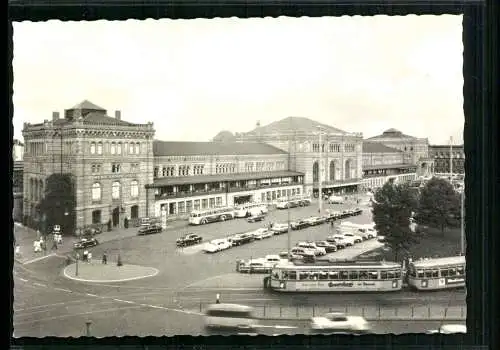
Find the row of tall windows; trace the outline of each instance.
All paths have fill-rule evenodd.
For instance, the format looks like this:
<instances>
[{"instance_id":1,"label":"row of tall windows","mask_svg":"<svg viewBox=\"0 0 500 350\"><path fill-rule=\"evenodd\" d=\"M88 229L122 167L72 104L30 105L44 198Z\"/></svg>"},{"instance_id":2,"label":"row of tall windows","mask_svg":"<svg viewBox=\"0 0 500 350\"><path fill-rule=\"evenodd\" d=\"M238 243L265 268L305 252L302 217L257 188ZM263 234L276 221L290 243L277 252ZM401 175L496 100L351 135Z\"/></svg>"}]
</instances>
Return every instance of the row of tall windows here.
<instances>
[{"instance_id":1,"label":"row of tall windows","mask_svg":"<svg viewBox=\"0 0 500 350\"><path fill-rule=\"evenodd\" d=\"M216 174L235 173L237 172L237 167L236 163L225 163L223 164L216 164Z\"/></svg>"},{"instance_id":2,"label":"row of tall windows","mask_svg":"<svg viewBox=\"0 0 500 350\"><path fill-rule=\"evenodd\" d=\"M100 174L102 171L103 165L101 164L91 164L91 173L94 174ZM117 163L113 163L112 165L111 163L111 172L114 173L120 173L122 169L122 168L121 164ZM135 173L139 171L140 170L139 163L131 163L130 166L130 171L131 173Z\"/></svg>"},{"instance_id":3,"label":"row of tall windows","mask_svg":"<svg viewBox=\"0 0 500 350\"><path fill-rule=\"evenodd\" d=\"M103 186L100 182L95 182L92 186L91 193L92 201L98 201L102 200ZM122 184L118 181L114 181L111 185L111 196L113 200L117 200L121 198L122 192ZM135 198L139 197L139 182L136 180L132 180L130 183L130 197Z\"/></svg>"},{"instance_id":4,"label":"row of tall windows","mask_svg":"<svg viewBox=\"0 0 500 350\"><path fill-rule=\"evenodd\" d=\"M193 200L174 202L167 204L162 205L162 208L166 210L168 215L177 215L188 214L194 210L207 209L212 208L221 207L223 202L223 198L219 196L220 197L215 197Z\"/></svg>"},{"instance_id":5,"label":"row of tall windows","mask_svg":"<svg viewBox=\"0 0 500 350\"><path fill-rule=\"evenodd\" d=\"M138 142L125 143L117 142L111 142L109 145L109 153L112 155L120 155L123 153L127 153L130 155L137 155L141 153L141 144ZM90 142L90 154L94 154L103 155L103 146L104 146L103 142Z\"/></svg>"}]
</instances>

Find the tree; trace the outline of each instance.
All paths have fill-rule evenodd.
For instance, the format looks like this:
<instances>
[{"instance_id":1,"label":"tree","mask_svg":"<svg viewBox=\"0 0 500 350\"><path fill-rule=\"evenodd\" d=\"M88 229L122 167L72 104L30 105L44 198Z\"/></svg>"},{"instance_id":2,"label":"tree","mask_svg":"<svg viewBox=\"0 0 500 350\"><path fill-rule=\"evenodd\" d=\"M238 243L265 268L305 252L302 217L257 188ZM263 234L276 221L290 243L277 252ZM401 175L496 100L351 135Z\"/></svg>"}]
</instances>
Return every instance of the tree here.
<instances>
[{"instance_id":1,"label":"tree","mask_svg":"<svg viewBox=\"0 0 500 350\"><path fill-rule=\"evenodd\" d=\"M51 174L46 180L44 197L39 204L39 208L42 219L42 224L47 234L49 229L55 225L60 225L62 233L66 235L74 233L75 225L75 215L76 199L74 183L71 174Z\"/></svg>"},{"instance_id":2,"label":"tree","mask_svg":"<svg viewBox=\"0 0 500 350\"><path fill-rule=\"evenodd\" d=\"M375 227L379 234L385 237L386 245L390 247L394 253L396 261L400 260L401 253L408 252L411 245L418 242L417 236L410 228L410 219L413 210L414 212L418 205L418 201L415 195L407 185L393 184L388 182L375 193L372 203L372 210Z\"/></svg>"},{"instance_id":3,"label":"tree","mask_svg":"<svg viewBox=\"0 0 500 350\"><path fill-rule=\"evenodd\" d=\"M420 193L419 206L417 213L417 222L423 225L427 225L435 228L439 228L444 235L445 228L454 227L458 227L460 222L460 194L455 191L452 184L446 180L434 177L425 184Z\"/></svg>"}]
</instances>

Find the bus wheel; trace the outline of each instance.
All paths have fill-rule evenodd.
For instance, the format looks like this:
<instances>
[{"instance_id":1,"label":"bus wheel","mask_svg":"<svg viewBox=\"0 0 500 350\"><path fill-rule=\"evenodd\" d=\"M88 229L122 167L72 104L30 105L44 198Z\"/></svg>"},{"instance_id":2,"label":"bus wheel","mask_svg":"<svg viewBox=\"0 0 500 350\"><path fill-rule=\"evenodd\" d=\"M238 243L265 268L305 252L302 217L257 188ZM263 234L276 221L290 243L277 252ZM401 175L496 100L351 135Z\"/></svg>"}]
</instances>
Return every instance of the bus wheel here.
<instances>
[{"instance_id":1,"label":"bus wheel","mask_svg":"<svg viewBox=\"0 0 500 350\"><path fill-rule=\"evenodd\" d=\"M225 221L226 219L226 218L223 214L220 218L220 221Z\"/></svg>"},{"instance_id":2,"label":"bus wheel","mask_svg":"<svg viewBox=\"0 0 500 350\"><path fill-rule=\"evenodd\" d=\"M207 223L206 219L203 219L201 222L201 224L206 224Z\"/></svg>"}]
</instances>

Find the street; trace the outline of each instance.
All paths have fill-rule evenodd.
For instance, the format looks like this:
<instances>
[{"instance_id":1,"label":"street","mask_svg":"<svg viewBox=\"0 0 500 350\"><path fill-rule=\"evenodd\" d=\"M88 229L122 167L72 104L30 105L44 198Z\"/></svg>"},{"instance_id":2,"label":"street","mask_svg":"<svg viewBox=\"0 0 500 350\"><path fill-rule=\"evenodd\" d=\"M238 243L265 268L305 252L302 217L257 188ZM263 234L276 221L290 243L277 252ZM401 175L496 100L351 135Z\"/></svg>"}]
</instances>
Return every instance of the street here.
<instances>
[{"instance_id":1,"label":"street","mask_svg":"<svg viewBox=\"0 0 500 350\"><path fill-rule=\"evenodd\" d=\"M159 269L159 274L150 278L120 283L89 283L71 280L63 276L65 261L63 254L51 256L25 265L16 262L14 270L15 285L14 326L16 336L84 336L86 322L91 321L91 333L96 336L203 334L203 312L207 305L214 302L216 294L220 294L222 302L237 303L254 306L257 311L263 334L276 334L280 331L303 333L307 324L298 318L310 318L313 306L318 313L333 310L354 313L373 313L376 307L378 319L397 314L402 315L413 307L414 318L436 319L446 310L448 319L463 319L464 291L457 290L421 293L406 290L396 293L287 295L271 294L263 289L263 275L240 274L235 271L236 260L275 254L287 249L287 233L210 255L203 253L199 247L176 248L175 240L185 232L200 234L205 241L255 229L269 222L286 222L287 210L271 211L265 223L248 223L243 219L166 231L155 235L130 237L103 243L90 250L98 260L105 251L113 265L119 252L125 265L132 264ZM383 332L418 332L433 326L433 321L377 321L373 329ZM316 240L326 238L332 228L326 224L291 232L292 246L301 240ZM377 243L374 239L331 255L344 259L349 255L356 255L364 248L370 250ZM317 205L307 207L290 209L291 219L298 219L317 214ZM292 312L294 320L269 320L265 318L300 306L304 309ZM369 210L365 206L363 215L346 219L358 223L367 223L371 221ZM345 206L324 205L335 210L342 210ZM263 308L267 308L267 315L263 315ZM280 307L289 309L278 312Z\"/></svg>"}]
</instances>

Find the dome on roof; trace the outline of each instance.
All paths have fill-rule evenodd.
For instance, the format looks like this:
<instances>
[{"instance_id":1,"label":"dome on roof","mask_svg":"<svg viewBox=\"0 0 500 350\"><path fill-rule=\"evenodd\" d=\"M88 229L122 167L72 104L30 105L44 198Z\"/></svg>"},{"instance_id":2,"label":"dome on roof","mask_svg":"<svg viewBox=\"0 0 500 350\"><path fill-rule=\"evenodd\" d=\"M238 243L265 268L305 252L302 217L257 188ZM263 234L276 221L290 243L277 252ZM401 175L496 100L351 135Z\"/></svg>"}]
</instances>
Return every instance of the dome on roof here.
<instances>
[{"instance_id":1,"label":"dome on roof","mask_svg":"<svg viewBox=\"0 0 500 350\"><path fill-rule=\"evenodd\" d=\"M383 132L383 134L401 134L402 132L396 129L392 128L389 129Z\"/></svg>"},{"instance_id":2,"label":"dome on roof","mask_svg":"<svg viewBox=\"0 0 500 350\"><path fill-rule=\"evenodd\" d=\"M234 134L229 131L225 130L220 132L213 138L214 143L215 142L234 142L236 139Z\"/></svg>"}]
</instances>

